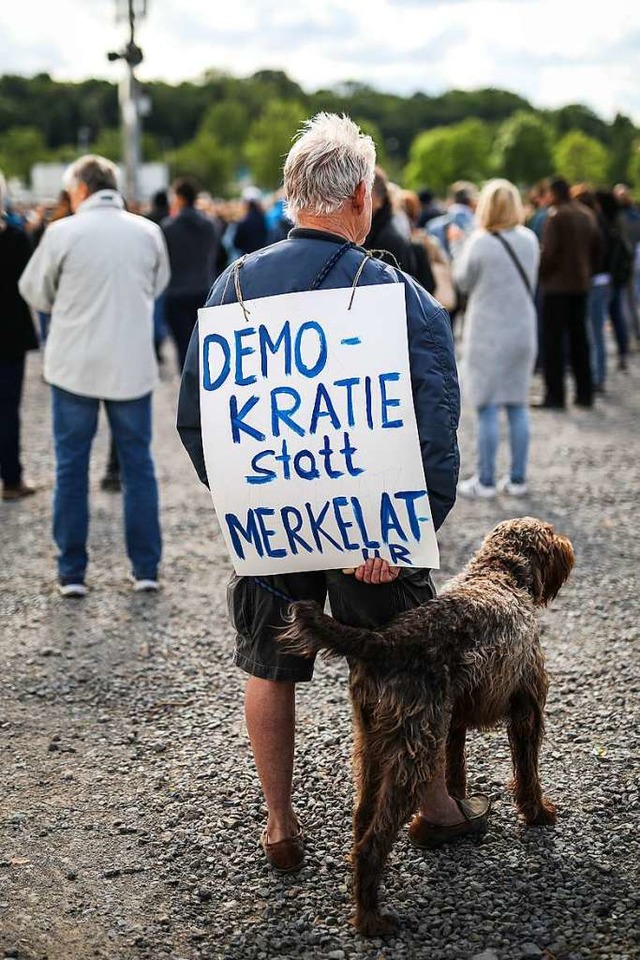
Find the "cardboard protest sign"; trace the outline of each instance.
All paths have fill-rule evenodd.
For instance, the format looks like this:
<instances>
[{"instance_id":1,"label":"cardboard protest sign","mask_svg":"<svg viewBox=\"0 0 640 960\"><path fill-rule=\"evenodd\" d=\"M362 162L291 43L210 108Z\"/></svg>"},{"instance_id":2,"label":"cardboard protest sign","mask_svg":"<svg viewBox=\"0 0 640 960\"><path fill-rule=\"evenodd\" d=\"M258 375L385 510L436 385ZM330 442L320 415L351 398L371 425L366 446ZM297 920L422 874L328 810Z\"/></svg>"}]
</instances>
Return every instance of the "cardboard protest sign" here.
<instances>
[{"instance_id":1,"label":"cardboard protest sign","mask_svg":"<svg viewBox=\"0 0 640 960\"><path fill-rule=\"evenodd\" d=\"M238 303L199 310L201 420L204 454L214 505L237 574L256 575L352 567L377 554L394 565L439 567L438 550L428 499L411 390L404 284L395 283L357 288L350 310L351 288L294 293L245 302L247 317Z\"/></svg>"}]
</instances>

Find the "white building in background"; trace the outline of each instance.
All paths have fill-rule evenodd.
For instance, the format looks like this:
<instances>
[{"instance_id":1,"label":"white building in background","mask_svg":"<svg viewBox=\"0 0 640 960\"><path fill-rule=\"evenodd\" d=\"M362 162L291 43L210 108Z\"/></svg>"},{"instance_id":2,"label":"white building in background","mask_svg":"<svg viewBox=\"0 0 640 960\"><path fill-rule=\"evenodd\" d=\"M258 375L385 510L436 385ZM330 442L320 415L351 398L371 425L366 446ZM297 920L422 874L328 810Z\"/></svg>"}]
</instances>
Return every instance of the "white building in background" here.
<instances>
[{"instance_id":1,"label":"white building in background","mask_svg":"<svg viewBox=\"0 0 640 960\"><path fill-rule=\"evenodd\" d=\"M41 203L55 200L63 188L62 179L68 165L55 163L38 163L31 168L31 189L22 191L21 199L27 199L31 202ZM167 164L156 162L142 164L139 170L139 188L140 200L144 202L149 201L156 191L167 188L169 183L169 169ZM124 185L124 168L119 164L119 184Z\"/></svg>"}]
</instances>

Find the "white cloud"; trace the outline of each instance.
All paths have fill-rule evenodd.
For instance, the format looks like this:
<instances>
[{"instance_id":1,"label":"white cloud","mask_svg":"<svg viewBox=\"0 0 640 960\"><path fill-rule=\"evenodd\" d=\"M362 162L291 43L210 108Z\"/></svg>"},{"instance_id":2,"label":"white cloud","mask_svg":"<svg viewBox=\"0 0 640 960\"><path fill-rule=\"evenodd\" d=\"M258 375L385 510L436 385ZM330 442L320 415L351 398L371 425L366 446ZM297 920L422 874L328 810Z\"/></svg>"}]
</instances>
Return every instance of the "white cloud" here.
<instances>
[{"instance_id":1,"label":"white cloud","mask_svg":"<svg viewBox=\"0 0 640 960\"><path fill-rule=\"evenodd\" d=\"M211 67L242 75L261 69L284 69L308 90L353 78L390 91L437 93L452 87L499 86L527 96L535 105L552 107L573 101L583 102L610 119L617 110L629 113L640 123L640 98L633 66L640 52L640 5L624 0L607 0L606 11L594 4L576 4L575 0L371 0L365 5L346 4L337 0L299 0L287 5L278 0L244 0L243 4L205 0L149 0L149 17L140 27L139 41L146 54L140 77L174 82L194 78ZM0 62L2 71L29 74L45 70L61 80L96 76L118 79L122 65L108 65L105 52L123 45L127 28L114 26L114 0L23 0L0 4Z\"/></svg>"}]
</instances>

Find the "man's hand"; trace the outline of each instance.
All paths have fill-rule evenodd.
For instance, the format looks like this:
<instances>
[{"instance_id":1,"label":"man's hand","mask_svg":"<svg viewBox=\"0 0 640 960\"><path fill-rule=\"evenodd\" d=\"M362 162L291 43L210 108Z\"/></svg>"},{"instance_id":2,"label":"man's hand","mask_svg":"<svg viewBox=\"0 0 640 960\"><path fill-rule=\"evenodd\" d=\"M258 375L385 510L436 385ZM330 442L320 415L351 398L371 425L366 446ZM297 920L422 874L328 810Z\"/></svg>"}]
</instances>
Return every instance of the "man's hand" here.
<instances>
[{"instance_id":1,"label":"man's hand","mask_svg":"<svg viewBox=\"0 0 640 960\"><path fill-rule=\"evenodd\" d=\"M400 567L391 567L387 560L379 558L367 559L363 564L356 568L347 568L342 571L345 574L354 575L357 580L374 585L390 583L398 577L400 571Z\"/></svg>"}]
</instances>

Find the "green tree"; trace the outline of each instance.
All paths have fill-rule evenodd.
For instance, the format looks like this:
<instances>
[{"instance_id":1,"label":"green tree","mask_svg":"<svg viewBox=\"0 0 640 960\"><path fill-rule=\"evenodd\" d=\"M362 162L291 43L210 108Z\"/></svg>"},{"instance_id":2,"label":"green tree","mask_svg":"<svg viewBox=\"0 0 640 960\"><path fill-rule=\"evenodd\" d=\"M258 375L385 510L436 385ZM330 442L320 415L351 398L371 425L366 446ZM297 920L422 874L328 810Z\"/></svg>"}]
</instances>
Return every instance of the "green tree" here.
<instances>
[{"instance_id":1,"label":"green tree","mask_svg":"<svg viewBox=\"0 0 640 960\"><path fill-rule=\"evenodd\" d=\"M638 135L638 131L631 120L623 114L618 113L615 117L611 127L611 149L609 175L610 182L614 183L626 180L627 171L631 157L633 144Z\"/></svg>"},{"instance_id":2,"label":"green tree","mask_svg":"<svg viewBox=\"0 0 640 960\"><path fill-rule=\"evenodd\" d=\"M123 154L123 138L122 131L118 128L104 128L99 133L97 137L88 147L89 152L105 157L115 163L121 163ZM142 161L145 162L163 159L163 152L159 145L157 138L152 134L145 131L142 134L141 151ZM77 156L78 150L71 147ZM61 148L66 151L70 148Z\"/></svg>"},{"instance_id":3,"label":"green tree","mask_svg":"<svg viewBox=\"0 0 640 960\"><path fill-rule=\"evenodd\" d=\"M580 131L575 130L566 134L557 144L554 151L555 166L558 172L571 182L587 181L596 184L603 184L607 179L609 160L608 151L602 143Z\"/></svg>"},{"instance_id":4,"label":"green tree","mask_svg":"<svg viewBox=\"0 0 640 960\"><path fill-rule=\"evenodd\" d=\"M118 129L106 128L101 130L97 137L89 146L89 152L105 157L115 163L121 162L123 151L123 139L121 131Z\"/></svg>"},{"instance_id":5,"label":"green tree","mask_svg":"<svg viewBox=\"0 0 640 960\"><path fill-rule=\"evenodd\" d=\"M47 160L51 162L63 164L69 164L76 160L80 154L77 146L70 144L69 144L56 147L49 151Z\"/></svg>"},{"instance_id":6,"label":"green tree","mask_svg":"<svg viewBox=\"0 0 640 960\"><path fill-rule=\"evenodd\" d=\"M489 173L489 158L491 139L488 126L480 120L470 119L458 124L446 127L438 127L419 134L411 145L408 164L405 170L404 178L408 186L416 190L427 185L442 195L453 181L460 179L481 180Z\"/></svg>"},{"instance_id":7,"label":"green tree","mask_svg":"<svg viewBox=\"0 0 640 960\"><path fill-rule=\"evenodd\" d=\"M549 125L539 115L524 111L518 111L501 125L497 133L494 146L493 161L495 172L521 185L530 185L552 173L554 165L552 146L552 132Z\"/></svg>"},{"instance_id":8,"label":"green tree","mask_svg":"<svg viewBox=\"0 0 640 960\"><path fill-rule=\"evenodd\" d=\"M589 108L580 104L570 104L548 113L555 128L557 138L561 138L569 132L580 131L591 137L604 143L608 143L609 135L609 126Z\"/></svg>"},{"instance_id":9,"label":"green tree","mask_svg":"<svg viewBox=\"0 0 640 960\"><path fill-rule=\"evenodd\" d=\"M226 147L241 151L247 137L250 119L247 107L241 102L237 100L227 100L215 104L208 109L202 121L199 132L211 135L221 144Z\"/></svg>"},{"instance_id":10,"label":"green tree","mask_svg":"<svg viewBox=\"0 0 640 960\"><path fill-rule=\"evenodd\" d=\"M193 177L200 185L215 194L222 195L226 194L234 171L233 157L229 150L221 146L211 134L202 133L187 144L171 152L167 156L172 177L186 175Z\"/></svg>"},{"instance_id":11,"label":"green tree","mask_svg":"<svg viewBox=\"0 0 640 960\"><path fill-rule=\"evenodd\" d=\"M221 71L209 71L199 80L172 85L164 82L144 83L144 91L151 100L151 113L144 120L144 130L156 139L145 143L144 155L147 160L161 151L169 152L191 143L200 132L212 135L222 149L233 149L235 166L245 162L244 147L250 128L260 119L269 103L299 105L299 120L323 110L346 113L376 127L380 159L394 176L406 165L410 146L421 132L458 125L469 118L485 122L491 131L519 111L539 116L552 127L556 140L577 129L612 149L609 177L618 180L628 161L630 144L640 135L626 117L619 117L609 124L584 105L572 104L554 111L536 111L528 101L508 91L490 88L470 91L450 90L436 97L420 92L409 97L378 90L368 84L348 82L308 94L281 70L262 70L249 77L237 77ZM119 126L117 84L95 78L78 83L54 81L46 72L29 78L8 74L0 77L0 137L13 128L29 128L39 131L48 150L77 156L77 143L86 139L85 128L94 142ZM275 155L286 153L288 142L276 147ZM267 178L273 180L273 168Z\"/></svg>"},{"instance_id":12,"label":"green tree","mask_svg":"<svg viewBox=\"0 0 640 960\"><path fill-rule=\"evenodd\" d=\"M25 181L29 180L31 168L35 163L42 162L49 159L47 145L43 134L38 128L26 126L16 126L10 128L0 135L0 167L7 176L16 176Z\"/></svg>"},{"instance_id":13,"label":"green tree","mask_svg":"<svg viewBox=\"0 0 640 960\"><path fill-rule=\"evenodd\" d=\"M284 160L291 146L292 140L306 117L306 112L303 106L297 101L290 102L279 100L269 102L262 115L251 126L245 148L247 159L256 184L266 189L273 189L281 185Z\"/></svg>"}]
</instances>

